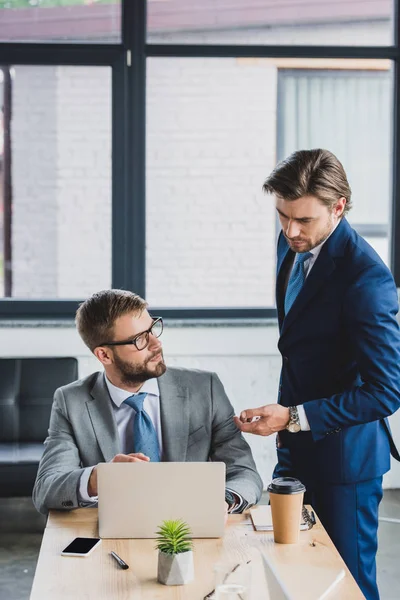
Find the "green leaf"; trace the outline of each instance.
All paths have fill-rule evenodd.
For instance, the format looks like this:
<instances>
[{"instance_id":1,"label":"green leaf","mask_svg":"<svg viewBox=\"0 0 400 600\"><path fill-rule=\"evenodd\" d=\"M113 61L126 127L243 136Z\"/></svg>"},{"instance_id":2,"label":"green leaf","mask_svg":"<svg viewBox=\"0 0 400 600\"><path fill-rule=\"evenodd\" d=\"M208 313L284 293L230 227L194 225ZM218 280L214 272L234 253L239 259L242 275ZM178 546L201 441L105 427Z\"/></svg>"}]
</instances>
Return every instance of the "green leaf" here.
<instances>
[{"instance_id":1,"label":"green leaf","mask_svg":"<svg viewBox=\"0 0 400 600\"><path fill-rule=\"evenodd\" d=\"M186 552L192 549L191 531L187 523L180 519L176 520L164 520L157 530L156 547L158 550L167 554L177 554Z\"/></svg>"}]
</instances>

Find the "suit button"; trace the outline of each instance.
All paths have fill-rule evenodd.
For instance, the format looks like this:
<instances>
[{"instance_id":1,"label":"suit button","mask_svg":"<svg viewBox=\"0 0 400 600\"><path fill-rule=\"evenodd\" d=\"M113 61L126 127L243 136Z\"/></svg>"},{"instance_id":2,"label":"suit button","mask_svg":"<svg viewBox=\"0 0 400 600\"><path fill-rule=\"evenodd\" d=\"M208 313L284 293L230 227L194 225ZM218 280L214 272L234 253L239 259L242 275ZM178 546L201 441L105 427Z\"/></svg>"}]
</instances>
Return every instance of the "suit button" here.
<instances>
[{"instance_id":1,"label":"suit button","mask_svg":"<svg viewBox=\"0 0 400 600\"><path fill-rule=\"evenodd\" d=\"M283 356L283 360L286 365L289 361L289 360L287 356Z\"/></svg>"}]
</instances>

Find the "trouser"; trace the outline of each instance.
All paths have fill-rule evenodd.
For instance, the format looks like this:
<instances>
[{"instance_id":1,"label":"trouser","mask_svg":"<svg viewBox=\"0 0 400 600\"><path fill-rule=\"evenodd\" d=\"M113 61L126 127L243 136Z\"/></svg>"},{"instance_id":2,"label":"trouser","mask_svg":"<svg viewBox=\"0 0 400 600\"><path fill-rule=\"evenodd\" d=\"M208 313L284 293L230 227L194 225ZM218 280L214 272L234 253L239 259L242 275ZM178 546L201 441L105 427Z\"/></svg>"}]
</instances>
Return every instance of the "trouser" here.
<instances>
[{"instance_id":1,"label":"trouser","mask_svg":"<svg viewBox=\"0 0 400 600\"><path fill-rule=\"evenodd\" d=\"M304 502L312 505L327 532L362 591L367 600L379 600L379 594L376 581L376 562L378 519L378 509L382 496L382 477L351 484L332 484L312 482L300 473L290 473L290 475L298 478L303 482L307 489ZM278 464L273 476L289 475L281 472Z\"/></svg>"}]
</instances>

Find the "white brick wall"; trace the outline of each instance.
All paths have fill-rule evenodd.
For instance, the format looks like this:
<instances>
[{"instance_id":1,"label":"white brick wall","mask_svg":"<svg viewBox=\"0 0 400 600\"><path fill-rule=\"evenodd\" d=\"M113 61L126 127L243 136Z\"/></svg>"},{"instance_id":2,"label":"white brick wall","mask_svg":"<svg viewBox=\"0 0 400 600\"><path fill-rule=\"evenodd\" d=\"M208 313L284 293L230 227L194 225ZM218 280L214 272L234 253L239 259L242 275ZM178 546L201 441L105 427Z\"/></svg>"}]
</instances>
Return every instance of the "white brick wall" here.
<instances>
[{"instance_id":1,"label":"white brick wall","mask_svg":"<svg viewBox=\"0 0 400 600\"><path fill-rule=\"evenodd\" d=\"M59 67L58 72L57 101L58 105L58 159L59 169L57 174L58 228L58 297L86 297L94 292L111 286L111 70L106 67Z\"/></svg>"},{"instance_id":2,"label":"white brick wall","mask_svg":"<svg viewBox=\"0 0 400 600\"><path fill-rule=\"evenodd\" d=\"M264 306L273 304L275 248L275 213L272 202L261 193L262 182L276 164L276 68L267 64L253 64L230 59L150 59L148 63L147 110L147 299L153 304L165 306Z\"/></svg>"},{"instance_id":3,"label":"white brick wall","mask_svg":"<svg viewBox=\"0 0 400 600\"><path fill-rule=\"evenodd\" d=\"M109 68L67 67L29 67L17 66L15 70L13 97L12 143L13 159L13 296L25 298L80 298L111 285L111 74Z\"/></svg>"},{"instance_id":4,"label":"white brick wall","mask_svg":"<svg viewBox=\"0 0 400 600\"><path fill-rule=\"evenodd\" d=\"M12 236L13 296L25 298L46 297L51 298L57 296L57 184L56 178L57 168L57 132L56 67L28 67L20 66L15 68L13 84L12 143L12 179L13 199Z\"/></svg>"}]
</instances>

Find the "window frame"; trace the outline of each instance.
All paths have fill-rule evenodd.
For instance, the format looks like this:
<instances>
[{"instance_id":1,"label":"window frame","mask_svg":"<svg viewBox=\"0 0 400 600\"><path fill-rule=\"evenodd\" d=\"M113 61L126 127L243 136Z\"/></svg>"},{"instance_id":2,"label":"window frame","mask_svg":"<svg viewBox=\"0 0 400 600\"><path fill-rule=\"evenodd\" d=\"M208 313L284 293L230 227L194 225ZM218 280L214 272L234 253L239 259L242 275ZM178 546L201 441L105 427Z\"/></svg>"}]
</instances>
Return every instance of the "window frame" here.
<instances>
[{"instance_id":1,"label":"window frame","mask_svg":"<svg viewBox=\"0 0 400 600\"><path fill-rule=\"evenodd\" d=\"M400 129L400 27L399 0L394 0L394 44L389 46L323 46L200 44L161 44L147 43L146 14L146 0L121 0L121 20L122 38L120 43L16 43L0 42L0 65L36 65L109 66L112 71L112 287L128 289L146 297L146 223L145 174L146 60L151 57L200 58L265 58L388 59L393 61L393 125L392 136L393 160L392 175L391 266L396 283L400 288L400 209L400 167L399 163ZM59 299L27 300L12 298L0 298L0 320L72 320L81 300ZM206 319L247 320L276 318L276 309L271 307L238 308L166 308L155 306L151 310L167 319L180 320Z\"/></svg>"}]
</instances>

